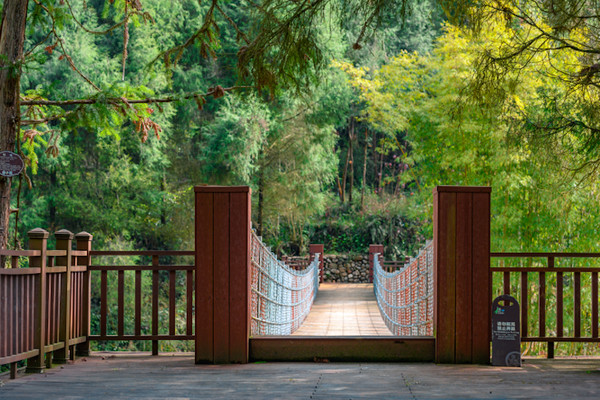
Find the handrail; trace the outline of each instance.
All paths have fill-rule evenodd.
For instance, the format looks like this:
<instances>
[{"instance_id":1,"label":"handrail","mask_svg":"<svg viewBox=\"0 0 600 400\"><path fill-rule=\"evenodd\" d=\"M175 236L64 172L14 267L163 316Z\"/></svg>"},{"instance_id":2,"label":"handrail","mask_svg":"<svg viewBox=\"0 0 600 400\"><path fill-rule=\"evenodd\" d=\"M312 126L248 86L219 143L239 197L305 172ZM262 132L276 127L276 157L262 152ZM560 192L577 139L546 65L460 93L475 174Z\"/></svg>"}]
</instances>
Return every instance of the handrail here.
<instances>
[{"instance_id":1,"label":"handrail","mask_svg":"<svg viewBox=\"0 0 600 400\"><path fill-rule=\"evenodd\" d=\"M547 342L547 358L554 358L554 342L600 342L599 332L598 299L598 279L600 267L587 266L583 267L577 266L556 266L556 259L563 258L588 258L593 259L600 258L600 253L576 252L494 252L489 254L493 258L541 258L546 259L546 266L497 266L489 268L492 273L501 273L501 287L492 288L492 293L510 294L516 297L520 303L521 311L521 340L525 342ZM582 292L582 274L589 274L591 289L589 293ZM583 313L590 313L587 318L591 320L590 329L587 333L583 330L582 319ZM531 286L530 274L537 274L537 287L534 291L535 295L530 297ZM565 308L572 309L572 325L570 330L567 325L564 313ZM535 298L538 306L533 308L534 312L530 312L531 303ZM567 286L572 293L567 293L568 303L564 301ZM537 312L537 321L532 321L529 317L534 317ZM547 273L551 278L555 273L555 279L547 279ZM518 283L518 290L511 285ZM515 273L519 278L511 279ZM581 297L589 297L589 302ZM552 314L556 318L547 318ZM531 328L538 331L533 333ZM549 284L555 287L548 288ZM569 303L572 298L572 307Z\"/></svg>"},{"instance_id":2,"label":"handrail","mask_svg":"<svg viewBox=\"0 0 600 400\"><path fill-rule=\"evenodd\" d=\"M380 253L374 254L374 289L378 305L383 319L390 330L394 335L413 336L433 336L433 243L429 242L416 258L412 259L402 268L393 272L388 272L384 270L379 260Z\"/></svg>"},{"instance_id":3,"label":"handrail","mask_svg":"<svg viewBox=\"0 0 600 400\"><path fill-rule=\"evenodd\" d=\"M314 259L306 269L298 270L280 261L267 247L256 234L252 231L251 240L252 245L251 260L251 335L288 335L298 329L310 311L313 302L317 292L319 283L319 264L320 254L316 254Z\"/></svg>"}]
</instances>

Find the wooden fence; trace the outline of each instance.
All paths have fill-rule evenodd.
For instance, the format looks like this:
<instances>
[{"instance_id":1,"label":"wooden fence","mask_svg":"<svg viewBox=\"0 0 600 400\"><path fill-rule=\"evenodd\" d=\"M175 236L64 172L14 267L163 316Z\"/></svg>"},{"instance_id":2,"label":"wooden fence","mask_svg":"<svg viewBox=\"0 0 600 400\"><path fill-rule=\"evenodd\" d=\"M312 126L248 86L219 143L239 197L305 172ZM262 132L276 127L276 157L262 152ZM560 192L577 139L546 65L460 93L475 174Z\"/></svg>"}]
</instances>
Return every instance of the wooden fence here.
<instances>
[{"instance_id":1,"label":"wooden fence","mask_svg":"<svg viewBox=\"0 0 600 400\"><path fill-rule=\"evenodd\" d=\"M598 276L600 266L556 266L557 262L574 264L574 260L585 258L592 259L600 258L600 253L491 253L492 258L499 259L496 263L513 264L517 261L519 265L492 266L493 282L492 293L495 297L500 294L509 294L518 299L521 309L521 341L526 342L547 342L547 358L554 358L554 344L558 342L600 342L598 331ZM590 292L582 295L582 278L589 282ZM569 325L565 325L565 310L569 321ZM565 295L573 297L565 303ZM582 321L582 310L586 310L585 315ZM587 301L590 307L584 306ZM584 324L586 329L582 329Z\"/></svg>"},{"instance_id":2,"label":"wooden fence","mask_svg":"<svg viewBox=\"0 0 600 400\"><path fill-rule=\"evenodd\" d=\"M194 302L194 271L195 267L193 261L187 265L169 265L159 263L160 259L188 256L192 257L195 253L191 251L91 251L91 255L95 257L151 257L151 265L117 265L113 263L105 265L93 265L89 266L94 282L100 274L99 313L99 333L90 335L90 340L98 340L102 341L113 340L152 340L152 354L157 356L159 349L159 340L195 340L193 324L194 318L193 306ZM143 329L142 325L143 311L143 303L142 277L143 273L151 274L152 285L150 306L151 310L151 329ZM117 299L116 310L109 305L109 274L116 274L116 295ZM134 274L133 305L126 303L126 274ZM177 313L176 308L177 302L185 302L184 323L185 327L181 328L176 322ZM133 324L132 331L127 332L125 320L126 310L131 308L133 306ZM115 329L109 329L108 318L112 310L117 316ZM168 314L168 332L160 326L161 315ZM159 303L161 289L165 291L168 302L167 307ZM185 283L177 285L177 272L180 276L179 281ZM186 292L181 293L182 286ZM168 281L166 291L164 285Z\"/></svg>"},{"instance_id":3,"label":"wooden fence","mask_svg":"<svg viewBox=\"0 0 600 400\"><path fill-rule=\"evenodd\" d=\"M15 378L17 361L28 359L27 367L30 372L39 372L52 363L63 363L75 356L75 345L79 354L85 355L89 354L89 296L90 292L89 265L89 252L92 236L84 231L76 236L77 250L72 250L73 233L65 230L55 232L56 250L47 249L48 232L40 228L29 231L30 250L20 251L0 250L0 256L9 257L12 268L0 268L0 352L0 365L11 364L11 378ZM19 268L20 264L24 264L26 268Z\"/></svg>"}]
</instances>

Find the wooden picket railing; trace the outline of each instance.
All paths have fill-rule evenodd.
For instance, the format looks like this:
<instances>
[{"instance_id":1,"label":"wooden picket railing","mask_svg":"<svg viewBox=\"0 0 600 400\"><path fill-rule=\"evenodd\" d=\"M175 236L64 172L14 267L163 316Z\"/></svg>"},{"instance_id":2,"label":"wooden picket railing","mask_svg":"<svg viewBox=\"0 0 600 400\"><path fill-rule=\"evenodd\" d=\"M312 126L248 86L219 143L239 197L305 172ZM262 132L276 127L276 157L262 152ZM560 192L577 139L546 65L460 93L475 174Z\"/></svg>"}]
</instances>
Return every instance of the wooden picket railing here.
<instances>
[{"instance_id":1,"label":"wooden picket railing","mask_svg":"<svg viewBox=\"0 0 600 400\"><path fill-rule=\"evenodd\" d=\"M194 256L194 251L91 251L91 256L126 257L151 257L151 265L117 265L113 264L101 265L91 265L89 268L92 273L92 280L100 279L99 332L90 335L90 340L110 341L131 340L152 340L152 354L157 355L159 351L159 340L195 340L193 324L194 318L194 271L195 267L193 261L188 265L166 265L159 262L161 258L169 257ZM142 328L142 273L151 273L152 280L151 301L151 326L150 330ZM133 331L126 332L125 325L125 311L127 307L133 305L125 303L125 288L126 274L134 274ZM161 306L158 301L164 277L168 272L168 287L167 291L168 303L166 310L168 314L168 333L161 332L160 322ZM116 272L117 300L116 311L109 308L109 274ZM176 318L176 306L178 301L185 301L185 329L177 329ZM185 272L185 294L177 293L177 271ZM113 333L109 331L108 317L111 311L117 313L117 323Z\"/></svg>"},{"instance_id":2,"label":"wooden picket railing","mask_svg":"<svg viewBox=\"0 0 600 400\"><path fill-rule=\"evenodd\" d=\"M494 275L492 291L493 296L501 294L509 294L518 299L521 309L521 341L526 342L548 342L547 354L548 358L554 358L554 344L558 342L600 342L598 331L598 274L600 270L600 266L591 266L581 267L577 266L561 267L556 266L557 259L579 259L584 258L595 259L600 258L600 253L491 253L491 258L504 259L529 259L528 266L495 266L490 269ZM586 335L582 334L582 276L591 283L589 297L583 301L590 301L590 325ZM572 328L565 326L564 320L565 304L565 295L570 295L565 289L565 281L571 286L573 299L572 306ZM537 305L537 321L530 321L531 293L538 293ZM555 322L549 323L549 315L555 316ZM511 278L518 286L518 291L511 283ZM555 282L555 285L549 287L548 282ZM530 326L537 332L530 332Z\"/></svg>"},{"instance_id":3,"label":"wooden picket railing","mask_svg":"<svg viewBox=\"0 0 600 400\"><path fill-rule=\"evenodd\" d=\"M56 232L56 250L47 249L48 232L40 228L29 231L30 250L20 251L0 250L0 256L10 258L11 268L0 268L0 352L0 365L11 364L11 378L15 378L17 362L28 359L27 368L30 372L39 372L53 363L63 363L75 357L75 346L78 354L89 355L89 292L90 286L88 266L92 236L84 231L76 236L77 250L72 250L73 233L65 230ZM18 268L22 262L25 268Z\"/></svg>"}]
</instances>

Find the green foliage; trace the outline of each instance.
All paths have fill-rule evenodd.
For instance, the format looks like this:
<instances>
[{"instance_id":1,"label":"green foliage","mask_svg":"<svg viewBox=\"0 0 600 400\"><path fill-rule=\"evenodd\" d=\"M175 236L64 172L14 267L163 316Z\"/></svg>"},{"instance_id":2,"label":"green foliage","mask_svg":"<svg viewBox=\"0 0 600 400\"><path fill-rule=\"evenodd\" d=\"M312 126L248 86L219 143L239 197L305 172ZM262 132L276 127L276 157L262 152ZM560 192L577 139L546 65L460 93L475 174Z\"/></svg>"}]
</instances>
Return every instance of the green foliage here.
<instances>
[{"instance_id":1,"label":"green foliage","mask_svg":"<svg viewBox=\"0 0 600 400\"><path fill-rule=\"evenodd\" d=\"M384 244L385 257L392 260L399 259L416 254L417 249L424 244L426 238L420 230L420 223L417 219L409 217L408 205L407 201L399 201L393 197L386 195L382 196L368 195L365 209L360 211L350 206L333 204L328 207L323 217L313 225L312 241L316 243L323 243L327 252L343 254L344 253L354 253L363 254L368 253L369 244Z\"/></svg>"}]
</instances>

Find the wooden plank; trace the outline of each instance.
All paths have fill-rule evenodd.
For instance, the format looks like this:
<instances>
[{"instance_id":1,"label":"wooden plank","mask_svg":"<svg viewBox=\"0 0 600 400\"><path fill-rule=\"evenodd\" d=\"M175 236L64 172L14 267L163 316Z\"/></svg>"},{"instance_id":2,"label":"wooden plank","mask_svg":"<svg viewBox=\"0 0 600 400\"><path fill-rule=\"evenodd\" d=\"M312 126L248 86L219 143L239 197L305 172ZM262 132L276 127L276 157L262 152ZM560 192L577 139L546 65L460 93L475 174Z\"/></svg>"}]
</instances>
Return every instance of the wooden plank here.
<instances>
[{"instance_id":1,"label":"wooden plank","mask_svg":"<svg viewBox=\"0 0 600 400\"><path fill-rule=\"evenodd\" d=\"M169 274L169 335L175 335L176 313L176 271L170 271Z\"/></svg>"},{"instance_id":2,"label":"wooden plank","mask_svg":"<svg viewBox=\"0 0 600 400\"><path fill-rule=\"evenodd\" d=\"M437 214L438 218L437 251L436 263L437 277L435 284L437 288L436 343L436 363L455 363L455 348L456 288L454 283L456 278L456 193L438 192Z\"/></svg>"},{"instance_id":3,"label":"wooden plank","mask_svg":"<svg viewBox=\"0 0 600 400\"><path fill-rule=\"evenodd\" d=\"M194 256L196 252L187 250L185 251L161 250L146 250L124 251L116 251L110 250L106 251L96 250L92 250L88 253L93 256L158 256Z\"/></svg>"},{"instance_id":4,"label":"wooden plank","mask_svg":"<svg viewBox=\"0 0 600 400\"><path fill-rule=\"evenodd\" d=\"M521 283L520 287L521 301L521 339L528 336L528 277L528 272L521 272Z\"/></svg>"},{"instance_id":5,"label":"wooden plank","mask_svg":"<svg viewBox=\"0 0 600 400\"><path fill-rule=\"evenodd\" d=\"M44 350L46 342L46 319L47 283L46 264L47 260L46 253L48 233L41 229L35 229L28 232L30 247L33 250L39 250L41 253L39 257L30 257L29 262L30 267L36 268L40 268L40 273L36 278L35 292L34 339L34 347L39 350L39 354L28 361L26 369L30 372L42 372L44 369Z\"/></svg>"},{"instance_id":6,"label":"wooden plank","mask_svg":"<svg viewBox=\"0 0 600 400\"><path fill-rule=\"evenodd\" d=\"M598 336L598 321L599 323L598 314L598 304L599 300L598 293L598 273L594 272L591 276L592 284L592 292L591 296L592 308L592 337L597 338Z\"/></svg>"},{"instance_id":7,"label":"wooden plank","mask_svg":"<svg viewBox=\"0 0 600 400\"><path fill-rule=\"evenodd\" d=\"M579 272L575 272L574 275L574 337L581 337L581 281Z\"/></svg>"},{"instance_id":8,"label":"wooden plank","mask_svg":"<svg viewBox=\"0 0 600 400\"><path fill-rule=\"evenodd\" d=\"M230 274L229 303L230 307L229 318L230 341L229 346L229 363L247 363L249 358L250 314L250 231L251 227L250 214L250 193L231 193L230 198L230 240L229 244L230 252Z\"/></svg>"},{"instance_id":9,"label":"wooden plank","mask_svg":"<svg viewBox=\"0 0 600 400\"><path fill-rule=\"evenodd\" d=\"M194 289L193 271L186 271L186 286L187 284L186 293L186 335L193 335L193 323Z\"/></svg>"},{"instance_id":10,"label":"wooden plank","mask_svg":"<svg viewBox=\"0 0 600 400\"><path fill-rule=\"evenodd\" d=\"M40 268L36 268L34 267L32 268L28 268L8 269L0 268L0 276L5 276L26 275L36 275L40 274Z\"/></svg>"},{"instance_id":11,"label":"wooden plank","mask_svg":"<svg viewBox=\"0 0 600 400\"><path fill-rule=\"evenodd\" d=\"M9 331L10 337L9 342L10 354L18 354L18 349L17 343L18 337L17 328L18 324L17 315L15 307L17 301L18 291L17 293L18 283L19 277L17 276L11 279L11 282L9 302L10 317L9 322Z\"/></svg>"},{"instance_id":12,"label":"wooden plank","mask_svg":"<svg viewBox=\"0 0 600 400\"><path fill-rule=\"evenodd\" d=\"M490 209L491 195L487 192L473 193L473 251L472 260L473 264L472 291L473 295L472 334L472 363L486 364L490 363L491 323L492 277L490 269L490 259L489 255L491 243L490 235L490 227L491 213Z\"/></svg>"},{"instance_id":13,"label":"wooden plank","mask_svg":"<svg viewBox=\"0 0 600 400\"><path fill-rule=\"evenodd\" d=\"M33 344L34 336L34 299L35 277L31 276L28 276L25 278L26 282L26 293L25 297L26 303L25 328L26 342L26 351L32 350L34 346Z\"/></svg>"},{"instance_id":14,"label":"wooden plank","mask_svg":"<svg viewBox=\"0 0 600 400\"><path fill-rule=\"evenodd\" d=\"M228 193L249 193L249 186L221 186L205 185L203 186L195 186L194 190L196 194L207 194Z\"/></svg>"},{"instance_id":15,"label":"wooden plank","mask_svg":"<svg viewBox=\"0 0 600 400\"><path fill-rule=\"evenodd\" d=\"M100 319L100 335L106 335L107 321L107 309L108 311L107 304L107 271L101 271L101 296Z\"/></svg>"},{"instance_id":16,"label":"wooden plank","mask_svg":"<svg viewBox=\"0 0 600 400\"><path fill-rule=\"evenodd\" d=\"M117 334L122 336L124 332L124 271L118 271L118 302L117 311L118 309Z\"/></svg>"},{"instance_id":17,"label":"wooden plank","mask_svg":"<svg viewBox=\"0 0 600 400\"><path fill-rule=\"evenodd\" d=\"M0 336L0 358L8 356L8 341L7 337L8 327L8 292L7 283L10 278L0 275L0 331L6 333Z\"/></svg>"},{"instance_id":18,"label":"wooden plank","mask_svg":"<svg viewBox=\"0 0 600 400\"><path fill-rule=\"evenodd\" d=\"M538 335L542 337L546 336L546 276L544 272L539 273L539 293L538 318L538 328L539 332Z\"/></svg>"},{"instance_id":19,"label":"wooden plank","mask_svg":"<svg viewBox=\"0 0 600 400\"><path fill-rule=\"evenodd\" d=\"M16 297L14 302L15 306L15 310L14 311L16 324L15 329L16 346L15 349L18 354L24 352L23 339L24 341L23 328L23 306L22 302L23 300L24 294L23 290L24 282L23 276L18 276L16 280Z\"/></svg>"},{"instance_id":20,"label":"wooden plank","mask_svg":"<svg viewBox=\"0 0 600 400\"><path fill-rule=\"evenodd\" d=\"M524 342L561 342L582 343L600 343L600 338L586 337L529 337L527 338L522 338L521 341Z\"/></svg>"},{"instance_id":21,"label":"wooden plank","mask_svg":"<svg viewBox=\"0 0 600 400\"><path fill-rule=\"evenodd\" d=\"M90 335L89 338L91 340L104 341L108 341L139 340L149 340L153 341L172 340L192 340L196 339L194 335L168 335L160 334L158 335L124 335L120 336L116 335Z\"/></svg>"},{"instance_id":22,"label":"wooden plank","mask_svg":"<svg viewBox=\"0 0 600 400\"><path fill-rule=\"evenodd\" d=\"M141 335L141 303L142 281L142 272L139 270L135 270L135 291L134 298L135 296L134 304L135 302L134 309L134 335Z\"/></svg>"},{"instance_id":23,"label":"wooden plank","mask_svg":"<svg viewBox=\"0 0 600 400\"><path fill-rule=\"evenodd\" d=\"M35 349L24 353L11 355L6 357L0 357L0 365L7 364L24 360L38 356L40 353L38 349Z\"/></svg>"},{"instance_id":24,"label":"wooden plank","mask_svg":"<svg viewBox=\"0 0 600 400\"><path fill-rule=\"evenodd\" d=\"M159 270L153 270L152 273L152 335L158 335L159 327ZM152 341L152 355L158 355L159 351L159 344L157 340ZM154 255L152 258L152 265L158 265L159 261L158 256Z\"/></svg>"},{"instance_id":25,"label":"wooden plank","mask_svg":"<svg viewBox=\"0 0 600 400\"><path fill-rule=\"evenodd\" d=\"M229 257L232 249L230 247L230 228L229 224L230 218L230 193L215 193L214 214L214 300L214 363L227 363L229 360L229 348L230 330L229 317L230 309L229 305L230 281L230 261Z\"/></svg>"},{"instance_id":26,"label":"wooden plank","mask_svg":"<svg viewBox=\"0 0 600 400\"><path fill-rule=\"evenodd\" d=\"M473 195L470 193L461 193L456 194L456 238L455 257L456 261L455 270L455 292L456 300L455 305L456 309L455 314L455 363L466 363L471 362L472 352L472 325L473 301L472 288L473 284L472 279L472 245L473 237L472 226L473 222L472 217Z\"/></svg>"},{"instance_id":27,"label":"wooden plank","mask_svg":"<svg viewBox=\"0 0 600 400\"><path fill-rule=\"evenodd\" d=\"M88 269L91 271L152 271L181 271L194 270L195 266L193 265L158 265L143 266L123 265L114 266L116 265L100 265L92 266Z\"/></svg>"},{"instance_id":28,"label":"wooden plank","mask_svg":"<svg viewBox=\"0 0 600 400\"><path fill-rule=\"evenodd\" d=\"M39 250L14 250L0 249L0 256L22 257L37 257L41 256L41 251Z\"/></svg>"},{"instance_id":29,"label":"wooden plank","mask_svg":"<svg viewBox=\"0 0 600 400\"><path fill-rule=\"evenodd\" d=\"M492 257L500 257L498 258L507 257L517 257L524 258L522 257L535 258L546 258L550 257L567 258L600 258L600 253L566 252L493 252L489 254Z\"/></svg>"},{"instance_id":30,"label":"wooden plank","mask_svg":"<svg viewBox=\"0 0 600 400\"><path fill-rule=\"evenodd\" d=\"M354 337L284 337L255 337L249 339L250 353L250 361L295 361L312 362L320 360L336 362L432 362L435 357L435 338L388 338Z\"/></svg>"},{"instance_id":31,"label":"wooden plank","mask_svg":"<svg viewBox=\"0 0 600 400\"><path fill-rule=\"evenodd\" d=\"M438 268L440 252L439 247L440 230L439 217L439 194L435 188L433 191L433 260L434 264L433 269L433 292L434 290L433 299L433 333L434 337L438 336L437 332L438 320L438 300L439 296L438 289L438 283L440 278L438 275ZM434 342L435 350L435 359L437 362L437 346Z\"/></svg>"},{"instance_id":32,"label":"wooden plank","mask_svg":"<svg viewBox=\"0 0 600 400\"><path fill-rule=\"evenodd\" d=\"M91 263L91 257L89 253L91 249L92 240L93 236L86 232L80 232L75 236L76 240L76 247L77 251L82 251L87 254L79 257L79 262L83 269L82 274L81 291L82 295L80 328L81 326L81 335L85 337L90 334L90 325L91 317L90 313L91 297L91 273L88 267ZM87 340L82 343L78 344L76 350L77 355L84 356L89 356L90 344Z\"/></svg>"},{"instance_id":33,"label":"wooden plank","mask_svg":"<svg viewBox=\"0 0 600 400\"><path fill-rule=\"evenodd\" d=\"M214 239L214 217L213 213L214 197L213 193L195 193L195 263L196 267L195 280L195 329L196 333L195 352L195 363L213 362L214 358L213 345L213 338L214 322L213 318L214 292L213 278L214 274L214 251L213 247Z\"/></svg>"},{"instance_id":34,"label":"wooden plank","mask_svg":"<svg viewBox=\"0 0 600 400\"><path fill-rule=\"evenodd\" d=\"M537 267L492 267L491 270L493 272L531 272L535 273L546 272L557 272L576 273L574 272L583 273L588 273L599 272L600 268L594 267L559 267L555 268Z\"/></svg>"},{"instance_id":35,"label":"wooden plank","mask_svg":"<svg viewBox=\"0 0 600 400\"><path fill-rule=\"evenodd\" d=\"M556 332L557 337L563 337L563 299L564 295L563 282L563 272L557 272L557 279L556 277L557 285L557 293L556 297L557 297L556 303L557 325L557 334Z\"/></svg>"}]
</instances>

